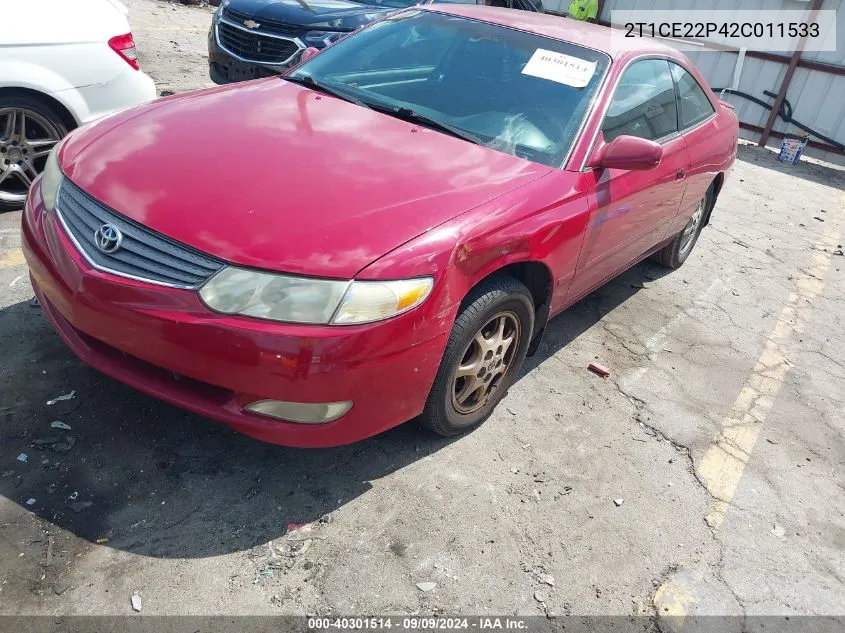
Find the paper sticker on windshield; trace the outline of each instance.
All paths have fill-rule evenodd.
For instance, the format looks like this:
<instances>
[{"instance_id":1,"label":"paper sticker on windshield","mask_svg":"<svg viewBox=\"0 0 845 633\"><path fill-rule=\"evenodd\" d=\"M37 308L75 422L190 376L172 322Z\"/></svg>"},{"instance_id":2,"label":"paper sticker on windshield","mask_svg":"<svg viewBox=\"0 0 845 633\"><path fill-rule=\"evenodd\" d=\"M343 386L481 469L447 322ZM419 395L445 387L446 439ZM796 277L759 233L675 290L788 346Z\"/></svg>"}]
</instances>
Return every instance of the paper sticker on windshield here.
<instances>
[{"instance_id":1,"label":"paper sticker on windshield","mask_svg":"<svg viewBox=\"0 0 845 633\"><path fill-rule=\"evenodd\" d=\"M597 62L589 62L579 58L543 49L537 49L527 63L522 71L523 74L545 79L578 88L586 87L596 71Z\"/></svg>"}]
</instances>

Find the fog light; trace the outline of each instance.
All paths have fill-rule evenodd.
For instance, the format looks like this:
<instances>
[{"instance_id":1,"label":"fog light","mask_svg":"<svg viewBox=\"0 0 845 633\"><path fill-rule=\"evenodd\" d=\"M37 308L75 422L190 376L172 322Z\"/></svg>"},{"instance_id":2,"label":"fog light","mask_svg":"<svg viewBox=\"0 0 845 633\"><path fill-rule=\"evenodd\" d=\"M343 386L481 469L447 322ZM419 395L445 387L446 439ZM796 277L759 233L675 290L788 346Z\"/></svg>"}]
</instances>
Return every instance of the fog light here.
<instances>
[{"instance_id":1,"label":"fog light","mask_svg":"<svg viewBox=\"0 0 845 633\"><path fill-rule=\"evenodd\" d=\"M319 424L331 422L346 414L352 407L352 401L348 401L329 403L301 403L272 400L260 400L252 403L245 407L247 411L288 421L309 424Z\"/></svg>"}]
</instances>

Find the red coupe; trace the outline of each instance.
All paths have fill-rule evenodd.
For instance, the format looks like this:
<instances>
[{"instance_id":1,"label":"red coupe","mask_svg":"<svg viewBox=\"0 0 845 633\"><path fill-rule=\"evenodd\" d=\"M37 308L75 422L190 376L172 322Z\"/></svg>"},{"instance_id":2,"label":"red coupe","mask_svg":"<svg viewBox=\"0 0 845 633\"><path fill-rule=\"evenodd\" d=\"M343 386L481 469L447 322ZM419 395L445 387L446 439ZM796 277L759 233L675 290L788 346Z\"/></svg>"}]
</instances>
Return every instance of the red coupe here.
<instances>
[{"instance_id":1,"label":"red coupe","mask_svg":"<svg viewBox=\"0 0 845 633\"><path fill-rule=\"evenodd\" d=\"M718 101L686 56L650 40L615 38L603 27L537 13L461 5L435 5L396 13L332 45L282 77L179 95L134 108L74 132L53 151L38 186L32 187L23 217L24 248L36 294L55 329L84 361L120 381L265 441L308 448L358 441L415 417L434 432L453 436L486 419L518 375L520 364L538 343L550 318L649 254L671 269L684 264L708 219L736 154L738 122L729 105Z\"/></svg>"}]
</instances>

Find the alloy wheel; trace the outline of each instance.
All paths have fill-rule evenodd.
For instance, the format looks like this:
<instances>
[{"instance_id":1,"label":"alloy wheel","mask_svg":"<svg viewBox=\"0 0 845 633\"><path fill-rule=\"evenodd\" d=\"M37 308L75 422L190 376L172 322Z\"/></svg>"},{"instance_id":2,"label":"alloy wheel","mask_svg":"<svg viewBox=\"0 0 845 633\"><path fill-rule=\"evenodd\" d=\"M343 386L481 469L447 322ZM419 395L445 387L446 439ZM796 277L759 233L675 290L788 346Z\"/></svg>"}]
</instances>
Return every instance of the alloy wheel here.
<instances>
[{"instance_id":1,"label":"alloy wheel","mask_svg":"<svg viewBox=\"0 0 845 633\"><path fill-rule=\"evenodd\" d=\"M679 249L681 254L685 254L692 247L694 240L704 216L706 197L700 201L700 202L693 215L688 223L682 232L680 245Z\"/></svg>"},{"instance_id":2,"label":"alloy wheel","mask_svg":"<svg viewBox=\"0 0 845 633\"><path fill-rule=\"evenodd\" d=\"M23 203L28 190L36 176L43 170L49 152L62 136L58 127L46 117L30 109L21 107L0 108L0 202L13 203Z\"/></svg>"},{"instance_id":3,"label":"alloy wheel","mask_svg":"<svg viewBox=\"0 0 845 633\"><path fill-rule=\"evenodd\" d=\"M520 321L515 313L510 311L503 311L492 317L475 335L464 352L461 361L454 373L452 384L452 403L455 410L462 414L467 414L482 408L491 398L512 366L512 362L518 348L521 331Z\"/></svg>"}]
</instances>

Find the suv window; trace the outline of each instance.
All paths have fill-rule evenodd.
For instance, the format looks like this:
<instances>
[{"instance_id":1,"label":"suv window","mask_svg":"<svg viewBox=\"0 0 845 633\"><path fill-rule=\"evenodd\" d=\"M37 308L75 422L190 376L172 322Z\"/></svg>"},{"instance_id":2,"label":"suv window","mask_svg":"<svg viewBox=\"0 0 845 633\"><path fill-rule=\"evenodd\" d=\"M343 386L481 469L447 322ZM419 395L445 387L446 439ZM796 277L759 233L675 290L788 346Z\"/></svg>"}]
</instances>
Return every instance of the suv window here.
<instances>
[{"instance_id":1,"label":"suv window","mask_svg":"<svg viewBox=\"0 0 845 633\"><path fill-rule=\"evenodd\" d=\"M628 135L653 140L659 140L678 131L677 118L677 107L672 79L668 62L663 59L649 59L636 62L626 69L618 83L602 126L602 130L606 143L621 135Z\"/></svg>"},{"instance_id":2,"label":"suv window","mask_svg":"<svg viewBox=\"0 0 845 633\"><path fill-rule=\"evenodd\" d=\"M671 63L672 76L678 87L680 114L680 125L682 130L691 127L712 115L715 111L709 99L695 78L679 65Z\"/></svg>"}]
</instances>

